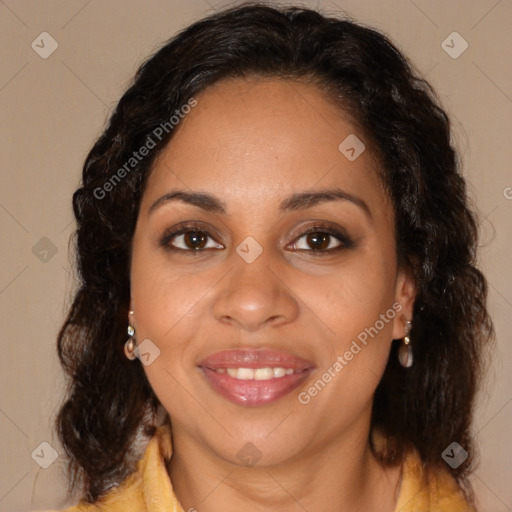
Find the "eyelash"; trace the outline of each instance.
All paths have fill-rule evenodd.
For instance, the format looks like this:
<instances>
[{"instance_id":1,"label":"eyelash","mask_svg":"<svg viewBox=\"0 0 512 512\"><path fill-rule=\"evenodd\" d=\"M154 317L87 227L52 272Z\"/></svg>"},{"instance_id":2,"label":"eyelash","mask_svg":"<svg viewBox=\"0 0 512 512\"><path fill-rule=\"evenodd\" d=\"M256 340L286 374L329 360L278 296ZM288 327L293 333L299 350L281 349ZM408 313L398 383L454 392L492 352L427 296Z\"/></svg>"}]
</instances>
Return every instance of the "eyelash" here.
<instances>
[{"instance_id":1,"label":"eyelash","mask_svg":"<svg viewBox=\"0 0 512 512\"><path fill-rule=\"evenodd\" d=\"M312 249L298 249L296 250L309 252L317 256L325 256L343 249L349 249L353 247L354 243L347 235L325 225L318 224L307 229L294 239L299 240L310 233L326 234L338 240L340 245L331 249L316 250ZM182 226L177 229L165 233L159 245L169 250L177 252L186 253L193 255L199 254L211 249L184 249L171 246L169 242L174 238L192 231L194 231L205 235L214 241L214 237L205 229L199 225L193 224L188 224Z\"/></svg>"}]
</instances>

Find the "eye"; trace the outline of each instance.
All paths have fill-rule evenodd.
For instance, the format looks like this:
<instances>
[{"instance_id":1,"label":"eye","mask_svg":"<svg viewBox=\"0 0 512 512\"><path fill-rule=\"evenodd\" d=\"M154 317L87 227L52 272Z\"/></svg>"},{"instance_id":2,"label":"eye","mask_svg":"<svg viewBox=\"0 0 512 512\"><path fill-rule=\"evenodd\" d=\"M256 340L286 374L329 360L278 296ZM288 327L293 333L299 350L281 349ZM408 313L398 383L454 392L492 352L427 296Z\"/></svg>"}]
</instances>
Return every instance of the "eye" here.
<instances>
[{"instance_id":1,"label":"eye","mask_svg":"<svg viewBox=\"0 0 512 512\"><path fill-rule=\"evenodd\" d=\"M204 229L194 226L183 226L178 229L165 234L165 235L161 242L161 246L166 246L172 250L191 252L197 252L209 249L221 249L224 247L220 244L216 243L210 233Z\"/></svg>"},{"instance_id":2,"label":"eye","mask_svg":"<svg viewBox=\"0 0 512 512\"><path fill-rule=\"evenodd\" d=\"M292 248L296 250L302 250L320 254L324 254L328 252L333 252L345 248L349 248L353 246L353 243L347 235L339 232L328 227L322 226L314 226L304 232L301 236L297 238Z\"/></svg>"},{"instance_id":3,"label":"eye","mask_svg":"<svg viewBox=\"0 0 512 512\"><path fill-rule=\"evenodd\" d=\"M316 255L320 255L337 251L345 248L349 248L353 246L352 240L345 234L326 226L313 226L301 234L290 248L301 251L307 251ZM161 246L164 246L171 250L192 253L198 253L207 250L215 250L224 249L223 245L216 242L211 234L205 229L199 226L193 225L185 225L166 233L161 241Z\"/></svg>"}]
</instances>

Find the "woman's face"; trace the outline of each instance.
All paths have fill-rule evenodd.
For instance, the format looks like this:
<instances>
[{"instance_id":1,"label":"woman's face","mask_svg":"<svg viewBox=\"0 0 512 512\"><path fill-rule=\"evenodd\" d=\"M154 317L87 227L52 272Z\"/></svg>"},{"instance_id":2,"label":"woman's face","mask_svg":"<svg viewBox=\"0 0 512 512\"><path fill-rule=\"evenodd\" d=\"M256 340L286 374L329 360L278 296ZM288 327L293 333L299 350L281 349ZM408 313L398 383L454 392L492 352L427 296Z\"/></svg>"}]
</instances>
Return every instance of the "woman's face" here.
<instances>
[{"instance_id":1,"label":"woman's face","mask_svg":"<svg viewBox=\"0 0 512 512\"><path fill-rule=\"evenodd\" d=\"M213 86L197 97L197 104L180 124L173 139L155 162L144 193L134 237L131 272L132 322L141 348L141 359L151 386L170 415L175 441L184 438L229 462L244 464L248 455L262 464L279 464L301 453L318 450L343 436L363 440L367 437L373 395L386 364L392 340L404 336L405 319L411 319L414 295L413 282L397 269L393 210L376 173L376 164L364 137L338 108L334 107L315 86L292 81L251 79L224 81Z\"/></svg>"}]
</instances>

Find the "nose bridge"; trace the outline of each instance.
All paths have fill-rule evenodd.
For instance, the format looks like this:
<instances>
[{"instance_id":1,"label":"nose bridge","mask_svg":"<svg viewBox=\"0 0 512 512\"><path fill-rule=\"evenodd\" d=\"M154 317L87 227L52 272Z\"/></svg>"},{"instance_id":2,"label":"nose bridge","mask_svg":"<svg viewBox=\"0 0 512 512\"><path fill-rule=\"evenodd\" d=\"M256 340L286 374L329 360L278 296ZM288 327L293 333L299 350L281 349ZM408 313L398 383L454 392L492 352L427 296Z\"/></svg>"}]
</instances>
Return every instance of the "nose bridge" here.
<instances>
[{"instance_id":1,"label":"nose bridge","mask_svg":"<svg viewBox=\"0 0 512 512\"><path fill-rule=\"evenodd\" d=\"M272 260L271 251L262 248L258 250L252 241L247 239L240 244L232 255L232 270L229 274L221 292L217 297L214 307L214 314L218 320L233 323L244 329L253 331L268 323L284 322L292 320L296 316L298 309L296 301L283 282L276 271L279 266L276 260Z\"/></svg>"}]
</instances>

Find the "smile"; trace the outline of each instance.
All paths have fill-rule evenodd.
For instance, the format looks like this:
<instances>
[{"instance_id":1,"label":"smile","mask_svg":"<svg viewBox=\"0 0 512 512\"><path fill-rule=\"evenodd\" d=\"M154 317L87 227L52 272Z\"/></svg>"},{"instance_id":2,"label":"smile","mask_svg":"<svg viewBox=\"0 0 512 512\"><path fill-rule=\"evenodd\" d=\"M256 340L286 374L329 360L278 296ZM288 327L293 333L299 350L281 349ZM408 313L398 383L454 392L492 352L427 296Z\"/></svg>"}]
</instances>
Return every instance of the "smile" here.
<instances>
[{"instance_id":1,"label":"smile","mask_svg":"<svg viewBox=\"0 0 512 512\"><path fill-rule=\"evenodd\" d=\"M265 367L256 369L248 368L219 368L215 371L218 373L227 373L230 377L242 380L266 380L283 377L295 373L293 368L286 369L282 367Z\"/></svg>"},{"instance_id":2,"label":"smile","mask_svg":"<svg viewBox=\"0 0 512 512\"><path fill-rule=\"evenodd\" d=\"M199 365L209 385L214 391L230 401L239 405L254 406L272 403L289 394L302 384L314 368L312 363L303 359L284 352L280 352L265 350L229 350L216 353L202 361Z\"/></svg>"}]
</instances>

